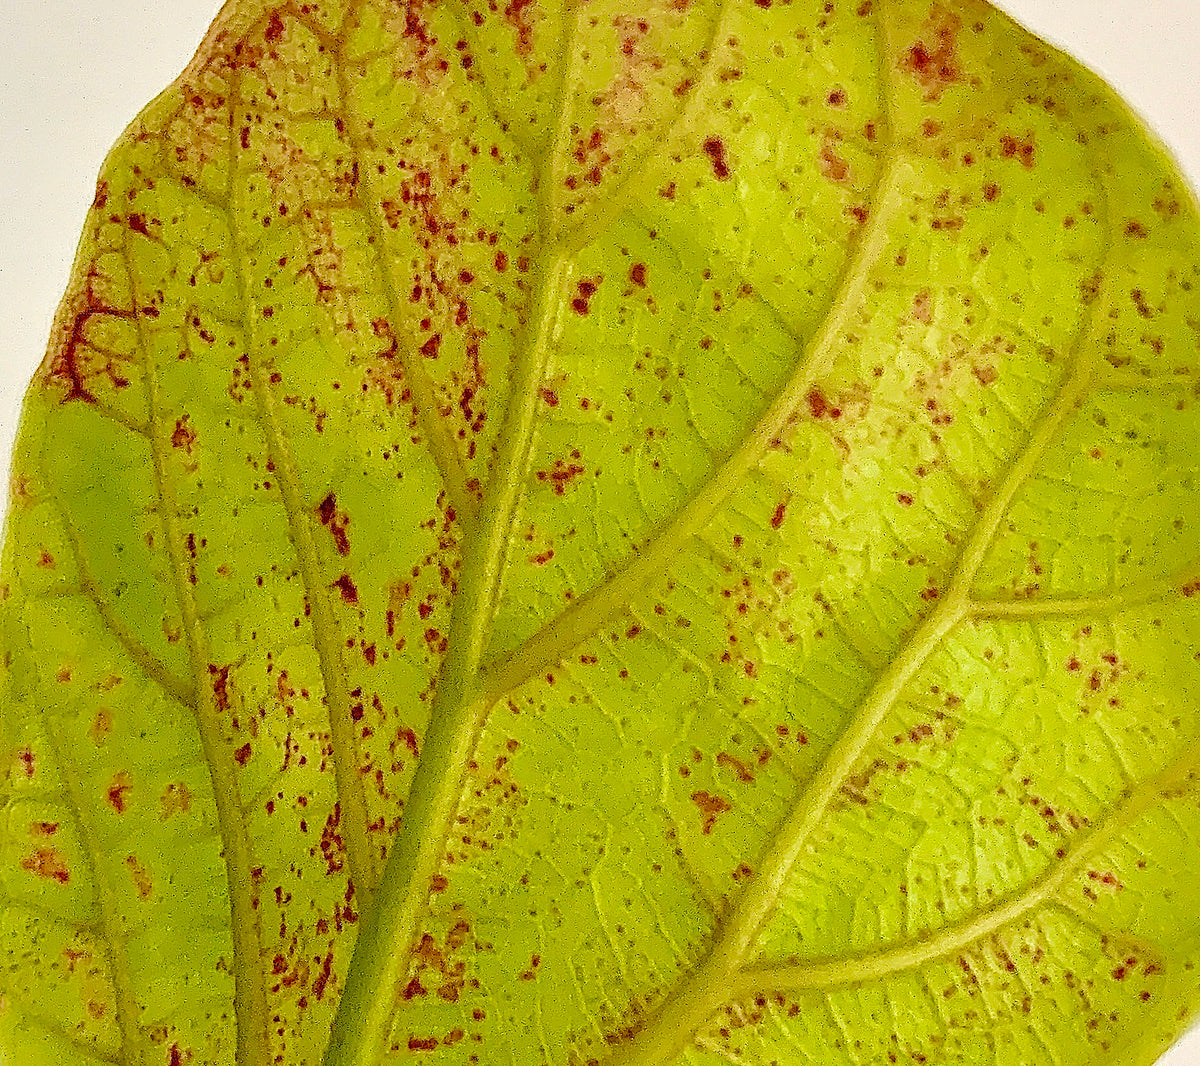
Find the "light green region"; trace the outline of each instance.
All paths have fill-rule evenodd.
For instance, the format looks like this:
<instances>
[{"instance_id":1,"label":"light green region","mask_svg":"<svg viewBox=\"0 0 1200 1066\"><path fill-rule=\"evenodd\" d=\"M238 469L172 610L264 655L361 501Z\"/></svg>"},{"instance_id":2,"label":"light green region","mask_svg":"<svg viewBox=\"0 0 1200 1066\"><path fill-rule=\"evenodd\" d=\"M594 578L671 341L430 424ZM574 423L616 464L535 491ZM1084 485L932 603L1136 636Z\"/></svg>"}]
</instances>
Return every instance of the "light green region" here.
<instances>
[{"instance_id":1,"label":"light green region","mask_svg":"<svg viewBox=\"0 0 1200 1066\"><path fill-rule=\"evenodd\" d=\"M105 165L49 351L26 400L10 499L0 592L0 1061L29 1066L378 1066L385 1061L455 1066L877 1066L1150 1066L1200 1009L1200 523L1200 217L1171 162L1106 86L978 0L735 0L268 3L232 0L194 62L132 125Z\"/></svg>"}]
</instances>

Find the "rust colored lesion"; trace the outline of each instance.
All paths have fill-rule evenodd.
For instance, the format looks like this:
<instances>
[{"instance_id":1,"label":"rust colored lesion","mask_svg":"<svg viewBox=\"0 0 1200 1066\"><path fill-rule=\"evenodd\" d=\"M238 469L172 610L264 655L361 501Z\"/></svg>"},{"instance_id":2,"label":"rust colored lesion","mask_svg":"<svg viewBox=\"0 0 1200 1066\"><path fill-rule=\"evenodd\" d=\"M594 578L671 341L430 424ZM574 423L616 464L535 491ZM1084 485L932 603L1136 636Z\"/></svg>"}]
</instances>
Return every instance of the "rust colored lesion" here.
<instances>
[{"instance_id":1,"label":"rust colored lesion","mask_svg":"<svg viewBox=\"0 0 1200 1066\"><path fill-rule=\"evenodd\" d=\"M85 351L90 346L87 335L90 324L94 318L136 319L135 309L118 307L106 302L97 292L100 276L94 264L90 269L79 292L64 307L44 372L45 380L56 388L65 390L59 402L81 401L96 405L97 397L89 386L88 379L94 372L89 366ZM114 367L110 358L102 369L116 389L127 387L131 382Z\"/></svg>"},{"instance_id":2,"label":"rust colored lesion","mask_svg":"<svg viewBox=\"0 0 1200 1066\"><path fill-rule=\"evenodd\" d=\"M690 798L699 810L702 817L702 834L711 835L718 818L732 809L732 805L723 797L703 790L699 790L692 793Z\"/></svg>"},{"instance_id":3,"label":"rust colored lesion","mask_svg":"<svg viewBox=\"0 0 1200 1066\"><path fill-rule=\"evenodd\" d=\"M962 20L941 4L934 4L931 8L921 36L906 52L903 59L904 69L915 78L923 91L924 98L930 102L937 102L948 88L962 81L964 76L958 51L958 36L962 26Z\"/></svg>"}]
</instances>

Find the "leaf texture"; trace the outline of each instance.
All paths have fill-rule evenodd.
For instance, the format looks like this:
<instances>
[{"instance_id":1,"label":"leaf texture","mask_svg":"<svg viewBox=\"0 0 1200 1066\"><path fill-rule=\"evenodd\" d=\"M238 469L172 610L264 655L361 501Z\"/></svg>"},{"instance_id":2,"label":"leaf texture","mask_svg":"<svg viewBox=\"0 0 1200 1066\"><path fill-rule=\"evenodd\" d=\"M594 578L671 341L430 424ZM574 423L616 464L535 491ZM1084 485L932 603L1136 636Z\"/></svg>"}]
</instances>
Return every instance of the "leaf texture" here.
<instances>
[{"instance_id":1,"label":"leaf texture","mask_svg":"<svg viewBox=\"0 0 1200 1066\"><path fill-rule=\"evenodd\" d=\"M3 559L0 890L5 939L0 1058L27 1063L582 1066L918 1063L984 1066L1147 1066L1184 1029L1200 997L1200 651L1200 219L1172 164L1099 80L976 0L495 0L357 0L304 4L232 0L185 74L138 118L107 161L47 357L26 400Z\"/></svg>"}]
</instances>

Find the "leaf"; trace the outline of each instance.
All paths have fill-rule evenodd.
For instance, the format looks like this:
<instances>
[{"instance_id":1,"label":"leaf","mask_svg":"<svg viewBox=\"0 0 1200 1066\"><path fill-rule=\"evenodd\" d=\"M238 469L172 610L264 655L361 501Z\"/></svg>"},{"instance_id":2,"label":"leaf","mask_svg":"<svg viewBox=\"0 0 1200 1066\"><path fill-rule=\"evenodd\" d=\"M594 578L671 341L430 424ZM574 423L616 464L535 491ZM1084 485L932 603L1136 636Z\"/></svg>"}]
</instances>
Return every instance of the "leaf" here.
<instances>
[{"instance_id":1,"label":"leaf","mask_svg":"<svg viewBox=\"0 0 1200 1066\"><path fill-rule=\"evenodd\" d=\"M137 120L106 164L48 355L26 401L3 564L4 982L0 1048L17 1063L373 1063L385 1056L448 1063L1150 1063L1196 1012L1200 531L1196 521L1200 227L1194 202L1160 151L1100 82L980 2L554 4L362 1L339 6L231 3L184 75Z\"/></svg>"}]
</instances>

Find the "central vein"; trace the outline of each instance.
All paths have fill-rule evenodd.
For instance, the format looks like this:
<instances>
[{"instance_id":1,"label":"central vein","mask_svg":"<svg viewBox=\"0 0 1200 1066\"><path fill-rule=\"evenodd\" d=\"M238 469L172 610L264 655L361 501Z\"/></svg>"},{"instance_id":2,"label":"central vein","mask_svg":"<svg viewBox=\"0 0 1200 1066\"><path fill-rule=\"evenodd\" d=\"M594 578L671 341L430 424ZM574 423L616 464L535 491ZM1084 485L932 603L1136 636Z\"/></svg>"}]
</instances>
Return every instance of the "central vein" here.
<instances>
[{"instance_id":1,"label":"central vein","mask_svg":"<svg viewBox=\"0 0 1200 1066\"><path fill-rule=\"evenodd\" d=\"M366 911L324 1059L325 1066L375 1066L386 1052L398 996L434 875L444 856L445 842L462 794L467 768L494 701L478 692L479 670L486 648L534 438L541 386L557 333L562 294L573 269L573 257L558 231L559 206L554 198L563 143L569 131L561 121L537 178L542 242L528 308L520 333L511 396L479 521L466 540L457 582L446 656L440 670L422 753L411 785L401 828L392 846L373 906ZM560 76L559 115L574 72L574 13L567 17L564 54L568 57Z\"/></svg>"}]
</instances>

